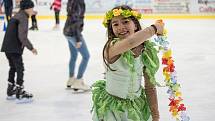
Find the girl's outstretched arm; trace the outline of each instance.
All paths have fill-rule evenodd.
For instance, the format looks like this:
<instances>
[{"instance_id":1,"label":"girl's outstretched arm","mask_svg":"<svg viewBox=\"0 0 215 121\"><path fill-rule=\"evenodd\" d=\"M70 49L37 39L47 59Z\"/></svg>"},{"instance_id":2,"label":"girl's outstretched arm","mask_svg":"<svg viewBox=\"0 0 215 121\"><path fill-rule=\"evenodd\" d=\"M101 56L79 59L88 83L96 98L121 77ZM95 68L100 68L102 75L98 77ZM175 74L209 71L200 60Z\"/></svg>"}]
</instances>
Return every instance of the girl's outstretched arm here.
<instances>
[{"instance_id":1,"label":"girl's outstretched arm","mask_svg":"<svg viewBox=\"0 0 215 121\"><path fill-rule=\"evenodd\" d=\"M128 37L127 38L117 42L114 44L110 46L109 51L109 59L110 59L127 51L141 44L148 39L154 35L154 34L159 34L163 32L163 30L164 24L158 23L153 24L155 25L156 29L155 28L151 26L144 29L135 33L132 35ZM106 54L105 56L107 57ZM157 30L157 33L156 32Z\"/></svg>"}]
</instances>

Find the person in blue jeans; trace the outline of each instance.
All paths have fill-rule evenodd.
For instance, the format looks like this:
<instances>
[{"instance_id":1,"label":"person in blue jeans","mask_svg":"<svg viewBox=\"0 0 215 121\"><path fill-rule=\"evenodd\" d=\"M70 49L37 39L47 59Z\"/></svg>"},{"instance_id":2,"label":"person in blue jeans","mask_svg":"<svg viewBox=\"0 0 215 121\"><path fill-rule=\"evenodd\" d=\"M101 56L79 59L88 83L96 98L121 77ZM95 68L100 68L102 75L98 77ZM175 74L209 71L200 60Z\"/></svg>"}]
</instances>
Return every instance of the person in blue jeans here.
<instances>
[{"instance_id":1,"label":"person in blue jeans","mask_svg":"<svg viewBox=\"0 0 215 121\"><path fill-rule=\"evenodd\" d=\"M69 64L69 79L67 82L67 86L68 88L84 90L85 91L90 90L90 87L84 83L84 81L83 76L85 71L90 57L88 49L84 39L82 33L84 22L85 4L84 0L68 0L67 7L67 17L63 31L64 34L68 42L69 47L71 56ZM75 69L77 57L78 53L80 53L82 57L81 63L80 63L77 76L75 76Z\"/></svg>"}]
</instances>

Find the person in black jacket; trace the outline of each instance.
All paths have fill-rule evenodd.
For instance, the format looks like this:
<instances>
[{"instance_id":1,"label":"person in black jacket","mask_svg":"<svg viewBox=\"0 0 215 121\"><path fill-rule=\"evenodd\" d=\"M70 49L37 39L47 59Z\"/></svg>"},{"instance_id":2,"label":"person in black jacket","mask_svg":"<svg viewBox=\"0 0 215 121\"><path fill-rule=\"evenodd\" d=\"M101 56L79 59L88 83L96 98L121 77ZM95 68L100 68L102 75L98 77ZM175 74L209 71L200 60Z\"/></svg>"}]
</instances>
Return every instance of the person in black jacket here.
<instances>
[{"instance_id":1,"label":"person in black jacket","mask_svg":"<svg viewBox=\"0 0 215 121\"><path fill-rule=\"evenodd\" d=\"M37 51L33 46L27 37L28 33L28 18L35 12L33 11L34 3L30 0L22 0L20 3L20 11L14 16L10 19L4 38L2 45L1 52L5 52L5 54L8 60L10 68L9 71L8 83L7 94L7 99L15 99L15 95L17 99L17 103L29 102L33 101L32 100L33 95L24 91L23 81L24 73L24 66L22 56L24 48L25 47L27 47L33 54L37 55ZM15 72L17 74L16 83L14 79L15 77Z\"/></svg>"},{"instance_id":2,"label":"person in black jacket","mask_svg":"<svg viewBox=\"0 0 215 121\"><path fill-rule=\"evenodd\" d=\"M67 7L67 17L63 31L65 36L68 41L71 56L69 64L69 79L67 83L67 87L71 87L73 89L78 89L83 90L85 91L90 90L89 86L84 83L83 76L85 71L90 57L87 46L81 32L82 32L84 23L85 4L84 0L68 0ZM77 55L79 51L82 57L82 60L79 66L79 68L77 76L75 76L74 72L75 68L75 64L77 59Z\"/></svg>"},{"instance_id":3,"label":"person in black jacket","mask_svg":"<svg viewBox=\"0 0 215 121\"><path fill-rule=\"evenodd\" d=\"M9 22L9 21L12 16L13 6L13 0L3 0L4 7L5 11L5 15L6 15L7 22Z\"/></svg>"}]
</instances>

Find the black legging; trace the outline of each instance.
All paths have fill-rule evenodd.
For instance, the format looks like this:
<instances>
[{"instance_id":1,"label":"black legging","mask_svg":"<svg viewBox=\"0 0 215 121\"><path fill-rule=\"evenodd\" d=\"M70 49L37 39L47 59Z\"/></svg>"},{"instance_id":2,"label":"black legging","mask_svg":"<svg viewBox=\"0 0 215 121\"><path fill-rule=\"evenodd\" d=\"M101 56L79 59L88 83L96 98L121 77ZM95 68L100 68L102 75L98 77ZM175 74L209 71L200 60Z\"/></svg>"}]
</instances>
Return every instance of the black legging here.
<instances>
[{"instance_id":1,"label":"black legging","mask_svg":"<svg viewBox=\"0 0 215 121\"><path fill-rule=\"evenodd\" d=\"M37 27L37 24L36 15L32 15L31 18L32 22L32 26L35 27Z\"/></svg>"},{"instance_id":2,"label":"black legging","mask_svg":"<svg viewBox=\"0 0 215 121\"><path fill-rule=\"evenodd\" d=\"M7 8L6 6L5 11L5 13L7 21L8 23L10 19L12 17L12 13L13 7L12 7Z\"/></svg>"},{"instance_id":3,"label":"black legging","mask_svg":"<svg viewBox=\"0 0 215 121\"><path fill-rule=\"evenodd\" d=\"M59 17L60 11L58 10L54 10L55 12L55 16L56 24L59 24L60 22Z\"/></svg>"}]
</instances>

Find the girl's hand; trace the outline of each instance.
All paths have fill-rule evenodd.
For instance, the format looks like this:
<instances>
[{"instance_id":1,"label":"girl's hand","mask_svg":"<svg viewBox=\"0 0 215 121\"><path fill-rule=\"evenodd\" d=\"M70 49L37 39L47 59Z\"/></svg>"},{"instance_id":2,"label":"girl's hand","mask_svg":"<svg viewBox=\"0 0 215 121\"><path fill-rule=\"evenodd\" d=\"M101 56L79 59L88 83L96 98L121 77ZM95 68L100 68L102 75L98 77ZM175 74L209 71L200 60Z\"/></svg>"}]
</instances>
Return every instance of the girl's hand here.
<instances>
[{"instance_id":1,"label":"girl's hand","mask_svg":"<svg viewBox=\"0 0 215 121\"><path fill-rule=\"evenodd\" d=\"M155 24L153 25L155 25L157 29L157 33L155 34L159 35L163 35L164 28L164 24L163 20L159 19L161 20L156 20Z\"/></svg>"},{"instance_id":2,"label":"girl's hand","mask_svg":"<svg viewBox=\"0 0 215 121\"><path fill-rule=\"evenodd\" d=\"M82 43L83 42L77 42L76 44L76 48L80 48Z\"/></svg>"}]
</instances>

